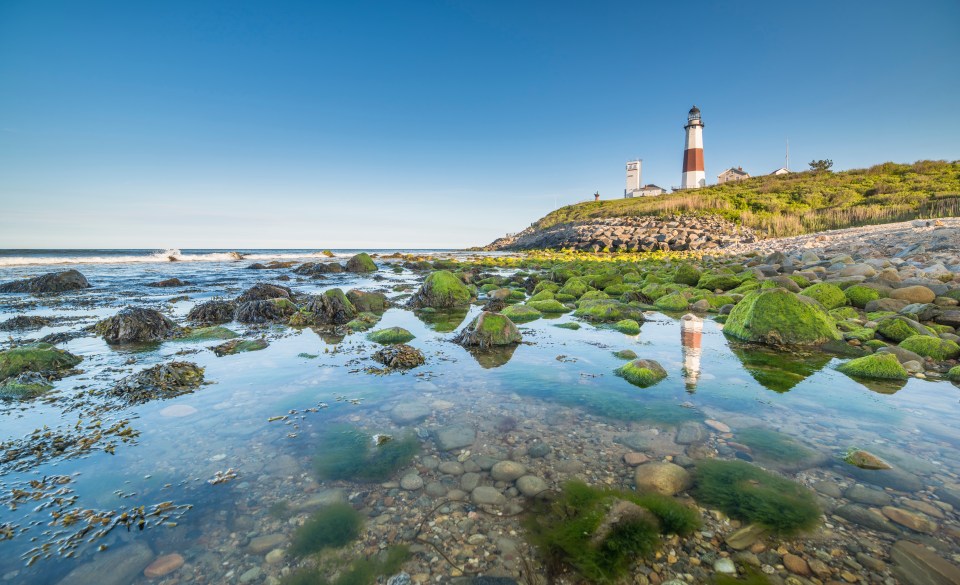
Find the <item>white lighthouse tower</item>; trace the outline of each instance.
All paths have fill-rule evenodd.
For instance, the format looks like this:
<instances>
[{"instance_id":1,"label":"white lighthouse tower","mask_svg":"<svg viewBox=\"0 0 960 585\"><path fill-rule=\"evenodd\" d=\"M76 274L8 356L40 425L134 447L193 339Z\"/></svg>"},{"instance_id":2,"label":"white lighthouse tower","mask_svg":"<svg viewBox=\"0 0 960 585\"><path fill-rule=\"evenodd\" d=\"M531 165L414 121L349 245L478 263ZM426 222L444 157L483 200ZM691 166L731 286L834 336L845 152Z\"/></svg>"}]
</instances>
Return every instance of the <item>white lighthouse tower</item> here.
<instances>
[{"instance_id":1,"label":"white lighthouse tower","mask_svg":"<svg viewBox=\"0 0 960 585\"><path fill-rule=\"evenodd\" d=\"M694 189L706 186L702 135L703 125L700 111L695 105L689 110L687 123L684 127L686 132L681 189Z\"/></svg>"}]
</instances>

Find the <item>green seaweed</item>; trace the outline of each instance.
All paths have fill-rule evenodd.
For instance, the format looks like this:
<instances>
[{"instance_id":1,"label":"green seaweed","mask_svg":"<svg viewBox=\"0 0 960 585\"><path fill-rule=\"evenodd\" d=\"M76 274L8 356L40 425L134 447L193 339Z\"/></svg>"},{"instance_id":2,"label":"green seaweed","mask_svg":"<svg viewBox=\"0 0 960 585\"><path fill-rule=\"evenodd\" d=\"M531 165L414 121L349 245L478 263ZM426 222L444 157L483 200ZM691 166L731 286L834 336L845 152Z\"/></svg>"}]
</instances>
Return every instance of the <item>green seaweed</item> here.
<instances>
[{"instance_id":1,"label":"green seaweed","mask_svg":"<svg viewBox=\"0 0 960 585\"><path fill-rule=\"evenodd\" d=\"M515 323L524 323L536 320L542 317L543 315L540 311L528 305L512 305L505 308L501 313Z\"/></svg>"},{"instance_id":2,"label":"green seaweed","mask_svg":"<svg viewBox=\"0 0 960 585\"><path fill-rule=\"evenodd\" d=\"M336 425L326 430L321 437L319 451L314 460L315 468L320 479L339 480L339 479L366 482L384 481L390 477L395 471L408 464L419 450L419 443L414 434L407 434L400 438L383 442L377 441L369 434L347 425Z\"/></svg>"},{"instance_id":3,"label":"green seaweed","mask_svg":"<svg viewBox=\"0 0 960 585\"><path fill-rule=\"evenodd\" d=\"M616 330L627 335L639 335L640 331L640 325L637 321L630 319L625 319L615 323L612 327Z\"/></svg>"},{"instance_id":4,"label":"green seaweed","mask_svg":"<svg viewBox=\"0 0 960 585\"><path fill-rule=\"evenodd\" d=\"M550 298L552 299L536 300L531 300L526 303L528 306L542 313L551 313L556 314L569 312L571 309L557 300Z\"/></svg>"},{"instance_id":5,"label":"green seaweed","mask_svg":"<svg viewBox=\"0 0 960 585\"><path fill-rule=\"evenodd\" d=\"M834 284L828 283L818 283L802 290L800 294L813 299L819 302L828 310L837 308L845 305L849 302L843 290Z\"/></svg>"},{"instance_id":6,"label":"green seaweed","mask_svg":"<svg viewBox=\"0 0 960 585\"><path fill-rule=\"evenodd\" d=\"M373 342L386 345L390 344L405 343L415 338L411 332L401 327L392 327L379 330L367 334L367 339Z\"/></svg>"},{"instance_id":7,"label":"green seaweed","mask_svg":"<svg viewBox=\"0 0 960 585\"><path fill-rule=\"evenodd\" d=\"M700 504L715 507L734 519L757 524L778 535L790 535L813 527L817 524L821 513L812 492L798 483L773 474L747 462L704 459L696 462L694 496Z\"/></svg>"},{"instance_id":8,"label":"green seaweed","mask_svg":"<svg viewBox=\"0 0 960 585\"><path fill-rule=\"evenodd\" d=\"M579 323L575 322L565 322L556 324L552 326L564 329L573 330L578 330L582 327Z\"/></svg>"},{"instance_id":9,"label":"green seaweed","mask_svg":"<svg viewBox=\"0 0 960 585\"><path fill-rule=\"evenodd\" d=\"M881 293L877 290L867 286L856 284L846 288L843 292L850 304L854 306L862 309L871 301L881 298Z\"/></svg>"},{"instance_id":10,"label":"green seaweed","mask_svg":"<svg viewBox=\"0 0 960 585\"><path fill-rule=\"evenodd\" d=\"M960 345L953 341L934 337L917 335L909 337L900 342L899 346L922 356L931 358L937 361L943 361L948 359L952 359L960 355Z\"/></svg>"},{"instance_id":11,"label":"green seaweed","mask_svg":"<svg viewBox=\"0 0 960 585\"><path fill-rule=\"evenodd\" d=\"M655 300L654 305L656 308L666 311L683 311L687 309L689 302L687 298L680 292L674 292L661 297Z\"/></svg>"},{"instance_id":12,"label":"green seaweed","mask_svg":"<svg viewBox=\"0 0 960 585\"><path fill-rule=\"evenodd\" d=\"M642 388L646 388L656 384L667 377L667 373L660 364L653 360L639 359L628 363L615 370L615 374L625 379L631 383Z\"/></svg>"},{"instance_id":13,"label":"green seaweed","mask_svg":"<svg viewBox=\"0 0 960 585\"><path fill-rule=\"evenodd\" d=\"M841 335L837 329L834 321L818 303L807 297L795 294L779 288L756 291L749 293L736 305L729 315L723 331L725 335L748 341L763 343L770 345L819 345L831 340L840 339Z\"/></svg>"},{"instance_id":14,"label":"green seaweed","mask_svg":"<svg viewBox=\"0 0 960 585\"><path fill-rule=\"evenodd\" d=\"M899 362L895 355L887 353L877 353L851 360L842 364L837 367L838 371L855 378L898 380L904 380L908 379L908 373Z\"/></svg>"},{"instance_id":15,"label":"green seaweed","mask_svg":"<svg viewBox=\"0 0 960 585\"><path fill-rule=\"evenodd\" d=\"M327 548L338 548L347 544L358 537L363 526L363 517L347 503L334 503L316 512L301 526L294 533L289 552L295 557L301 557L318 552Z\"/></svg>"}]
</instances>

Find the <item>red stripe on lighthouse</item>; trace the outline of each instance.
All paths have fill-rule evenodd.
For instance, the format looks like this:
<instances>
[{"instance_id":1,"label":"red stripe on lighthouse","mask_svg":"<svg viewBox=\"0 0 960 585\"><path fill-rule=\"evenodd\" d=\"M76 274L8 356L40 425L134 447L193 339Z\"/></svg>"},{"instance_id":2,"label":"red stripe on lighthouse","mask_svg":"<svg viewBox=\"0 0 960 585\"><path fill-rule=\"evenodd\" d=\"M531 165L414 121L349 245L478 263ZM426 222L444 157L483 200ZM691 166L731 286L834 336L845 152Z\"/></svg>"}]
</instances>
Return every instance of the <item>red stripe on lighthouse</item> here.
<instances>
[{"instance_id":1,"label":"red stripe on lighthouse","mask_svg":"<svg viewBox=\"0 0 960 585\"><path fill-rule=\"evenodd\" d=\"M703 148L691 148L684 151L683 172L702 171L704 170L704 165Z\"/></svg>"}]
</instances>

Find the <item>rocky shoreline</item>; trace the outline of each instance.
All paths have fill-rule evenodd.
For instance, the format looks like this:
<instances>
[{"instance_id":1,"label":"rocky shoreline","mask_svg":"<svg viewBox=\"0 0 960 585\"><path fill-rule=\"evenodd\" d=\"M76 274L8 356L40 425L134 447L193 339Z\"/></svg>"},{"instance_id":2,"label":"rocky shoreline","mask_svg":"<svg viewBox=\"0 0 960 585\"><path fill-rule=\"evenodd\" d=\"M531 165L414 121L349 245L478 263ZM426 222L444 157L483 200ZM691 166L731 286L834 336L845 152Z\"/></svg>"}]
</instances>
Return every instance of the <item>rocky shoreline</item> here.
<instances>
[{"instance_id":1,"label":"rocky shoreline","mask_svg":"<svg viewBox=\"0 0 960 585\"><path fill-rule=\"evenodd\" d=\"M759 241L757 235L751 230L715 216L687 216L679 215L669 218L647 217L622 217L561 224L542 229L532 226L516 234L499 239L479 249L489 251L518 251L544 249L566 249L595 252L693 251L725 248L735 244L749 244Z\"/></svg>"}]
</instances>

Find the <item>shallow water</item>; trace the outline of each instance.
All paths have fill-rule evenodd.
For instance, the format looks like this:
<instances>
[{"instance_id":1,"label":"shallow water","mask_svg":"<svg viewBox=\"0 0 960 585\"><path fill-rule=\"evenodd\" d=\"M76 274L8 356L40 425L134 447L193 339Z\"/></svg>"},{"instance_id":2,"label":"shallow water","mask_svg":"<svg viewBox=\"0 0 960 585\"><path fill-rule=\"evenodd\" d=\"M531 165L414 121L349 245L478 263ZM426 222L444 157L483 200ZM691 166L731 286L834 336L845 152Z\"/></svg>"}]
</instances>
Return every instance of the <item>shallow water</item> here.
<instances>
[{"instance_id":1,"label":"shallow water","mask_svg":"<svg viewBox=\"0 0 960 585\"><path fill-rule=\"evenodd\" d=\"M15 526L12 539L0 540L0 576L12 583L52 583L104 546L114 550L132 541L146 542L156 554L176 552L186 557L191 572L185 581L230 582L255 567L266 566L256 583L281 571L240 550L249 536L294 530L267 512L277 501L296 505L332 486L358 492L368 488L343 482L315 482L311 459L323 449L322 430L335 422L348 422L371 432L402 433L389 416L397 404L429 403L432 414L416 425L426 454L435 452L429 431L448 424L465 424L481 431L474 452L498 452L510 445L546 442L556 449L543 466L573 459L585 464L584 476L629 476L618 457L634 448L659 456L683 456L685 446L674 441L676 426L686 421L718 420L732 427L734 444L741 430L760 426L794 439L809 451L802 462L765 454L762 444L743 451L720 442L720 456L745 458L792 473L807 484L817 480L886 483L877 472L863 472L841 462L848 447L866 448L898 466L917 485L897 492L907 496L944 484L956 484L960 466L960 393L951 383L912 379L901 387L867 387L834 370L839 360L830 356L769 354L728 341L717 324L706 319L701 338L682 338L679 316L651 313L636 337L584 323L576 332L554 326L575 319L569 315L520 325L525 342L513 350L470 352L450 342L452 334L481 310L475 306L465 317L428 324L402 307L388 310L376 328L402 326L417 336L410 344L422 350L428 363L406 373L373 374L365 370L381 366L369 358L377 347L359 333L327 340L311 329L267 328L268 349L218 358L208 348L218 342L170 342L139 348L112 348L94 336L80 337L58 345L84 358L81 374L64 378L43 400L0 405L4 449L42 426L64 431L99 421L103 428L124 420L140 434L126 442L114 437L113 455L103 451L106 438L80 458L57 457L19 470L7 463L0 478L4 492L50 476L70 476L67 487L77 509L114 510L171 502L180 508L162 524L144 529L118 527L98 541L71 549L77 558L63 558L56 546L38 553L36 547L72 533L73 526L54 536L49 514L62 505L36 509L47 497L0 510L0 525ZM53 297L5 295L0 304L0 321L20 314L71 318L41 330L12 333L15 338L34 339L61 331L75 331L130 304L159 308L181 322L194 303L218 296L234 297L257 281L271 281L290 270L246 270L248 262L209 260L201 262L142 262L92 263L79 267L95 288ZM174 358L192 361L205 368L206 385L192 394L133 407L89 413L93 399L79 399L85 389L108 387L125 375ZM301 293L316 293L331 288L377 290L396 298L395 284L418 284L422 274L382 270L373 277L334 273L326 279L279 282ZM641 389L612 374L624 362L612 352L631 348L640 357L659 361L670 375L652 388ZM36 264L0 268L0 282L47 271ZM173 277L192 283L174 290L145 287L146 283ZM497 432L496 416L516 419L516 430ZM425 495L416 505L399 513L418 517L430 503ZM258 262L291 256L259 251ZM212 480L225 473L237 476L219 484ZM242 334L248 328L234 322L226 326ZM954 515L940 522L956 527ZM132 583L148 582L141 574Z\"/></svg>"}]
</instances>

